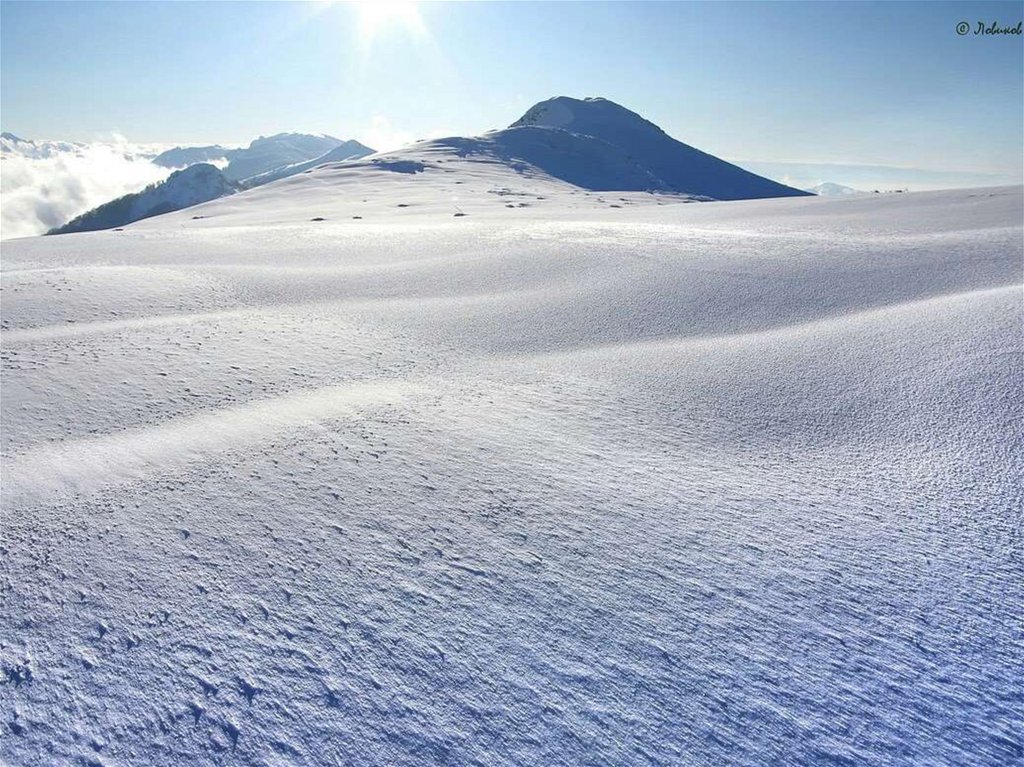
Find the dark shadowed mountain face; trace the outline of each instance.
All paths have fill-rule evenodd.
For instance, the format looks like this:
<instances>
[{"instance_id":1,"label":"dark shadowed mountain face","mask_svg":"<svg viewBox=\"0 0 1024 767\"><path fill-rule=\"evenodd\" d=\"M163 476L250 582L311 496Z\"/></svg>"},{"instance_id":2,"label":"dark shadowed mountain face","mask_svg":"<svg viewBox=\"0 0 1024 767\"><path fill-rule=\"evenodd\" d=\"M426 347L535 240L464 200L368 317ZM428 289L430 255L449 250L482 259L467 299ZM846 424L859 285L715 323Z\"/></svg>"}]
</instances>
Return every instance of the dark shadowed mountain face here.
<instances>
[{"instance_id":1,"label":"dark shadowed mountain face","mask_svg":"<svg viewBox=\"0 0 1024 767\"><path fill-rule=\"evenodd\" d=\"M586 171L580 173L581 166L586 166L585 155L600 156L603 164L623 169L633 167L637 172L630 174L639 179L648 175L658 181L654 188L725 200L808 195L805 191L792 188L757 175L673 139L655 125L633 112L605 99L597 98L581 100L567 97L557 97L534 106L508 129L491 135L492 140L516 148L525 145L531 156L523 158L552 175L592 189L638 189L636 186L616 186L620 178L607 179L610 184ZM543 143L540 139L518 136L519 131L540 129L561 131L588 137L603 143L581 142L576 153L553 152L549 153L536 151ZM581 178L587 183L581 183L573 178Z\"/></svg>"},{"instance_id":2,"label":"dark shadowed mountain face","mask_svg":"<svg viewBox=\"0 0 1024 767\"><path fill-rule=\"evenodd\" d=\"M126 195L96 208L47 233L50 234L63 234L107 229L128 224L134 221L178 210L234 193L238 188L236 184L230 181L214 166L200 163L171 174L165 181L150 186L138 193Z\"/></svg>"}]
</instances>

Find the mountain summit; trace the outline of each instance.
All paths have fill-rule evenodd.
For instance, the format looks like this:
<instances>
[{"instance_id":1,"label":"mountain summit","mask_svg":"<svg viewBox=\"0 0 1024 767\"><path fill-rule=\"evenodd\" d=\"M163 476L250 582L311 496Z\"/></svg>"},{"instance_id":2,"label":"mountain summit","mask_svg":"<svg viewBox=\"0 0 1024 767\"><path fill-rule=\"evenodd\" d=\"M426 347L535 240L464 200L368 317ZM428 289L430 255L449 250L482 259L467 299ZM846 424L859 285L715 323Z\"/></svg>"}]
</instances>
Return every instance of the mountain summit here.
<instances>
[{"instance_id":1,"label":"mountain summit","mask_svg":"<svg viewBox=\"0 0 1024 767\"><path fill-rule=\"evenodd\" d=\"M596 140L607 145L604 154L617 156L625 163L633 163L657 182L654 188L723 200L794 196L804 196L806 192L764 178L672 138L659 127L635 113L605 98L578 99L561 96L538 103L510 126L509 131L537 130L562 131ZM622 187L601 185L588 188L608 190Z\"/></svg>"}]
</instances>

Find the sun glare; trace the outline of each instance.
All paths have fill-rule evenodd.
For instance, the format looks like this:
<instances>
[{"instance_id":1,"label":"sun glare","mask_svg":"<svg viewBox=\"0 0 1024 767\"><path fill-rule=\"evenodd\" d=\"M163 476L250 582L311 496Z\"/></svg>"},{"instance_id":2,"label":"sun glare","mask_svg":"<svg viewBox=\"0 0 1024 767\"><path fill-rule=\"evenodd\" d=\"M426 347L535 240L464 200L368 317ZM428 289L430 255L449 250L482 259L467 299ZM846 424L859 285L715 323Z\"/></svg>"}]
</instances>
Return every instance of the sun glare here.
<instances>
[{"instance_id":1,"label":"sun glare","mask_svg":"<svg viewBox=\"0 0 1024 767\"><path fill-rule=\"evenodd\" d=\"M423 30L423 23L415 2L391 2L387 0L355 0L352 4L358 16L359 39L366 46L381 33L393 28L419 35Z\"/></svg>"}]
</instances>

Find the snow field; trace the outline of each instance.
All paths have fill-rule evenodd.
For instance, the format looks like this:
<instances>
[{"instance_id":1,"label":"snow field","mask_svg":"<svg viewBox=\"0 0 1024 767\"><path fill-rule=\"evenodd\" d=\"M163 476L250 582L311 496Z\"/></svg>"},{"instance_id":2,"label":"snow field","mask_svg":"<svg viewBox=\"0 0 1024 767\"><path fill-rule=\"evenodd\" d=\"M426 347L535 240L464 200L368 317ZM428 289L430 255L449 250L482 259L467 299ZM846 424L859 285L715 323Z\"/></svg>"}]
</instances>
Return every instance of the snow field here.
<instances>
[{"instance_id":1,"label":"snow field","mask_svg":"<svg viewBox=\"0 0 1024 767\"><path fill-rule=\"evenodd\" d=\"M618 211L549 182L480 173L461 220L443 211L447 181L405 180L409 209L391 207L393 172L327 169L205 205L110 232L5 242L3 272L2 602L0 606L0 759L11 764L277 764L998 765L1021 759L1021 609L1021 188L974 190L885 197L658 205L650 195ZM520 192L537 183L548 191L533 208L509 210L489 188ZM359 195L324 193L340 172L367 175Z\"/></svg>"}]
</instances>

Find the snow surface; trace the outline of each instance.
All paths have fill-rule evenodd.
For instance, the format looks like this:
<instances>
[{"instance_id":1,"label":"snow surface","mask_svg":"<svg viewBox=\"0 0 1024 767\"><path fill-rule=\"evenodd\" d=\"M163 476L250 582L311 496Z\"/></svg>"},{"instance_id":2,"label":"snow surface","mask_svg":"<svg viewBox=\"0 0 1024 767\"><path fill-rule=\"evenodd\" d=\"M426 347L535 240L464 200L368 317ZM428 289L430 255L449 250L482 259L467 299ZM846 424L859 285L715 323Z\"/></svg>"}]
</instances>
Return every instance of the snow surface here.
<instances>
[{"instance_id":1,"label":"snow surface","mask_svg":"<svg viewBox=\"0 0 1024 767\"><path fill-rule=\"evenodd\" d=\"M553 178L431 145L328 167L115 231L5 242L2 273L2 611L0 615L0 760L6 764L199 765L1006 765L1022 760L1021 339L1021 187L832 199L810 197L690 205L670 195L588 193Z\"/></svg>"}]
</instances>

